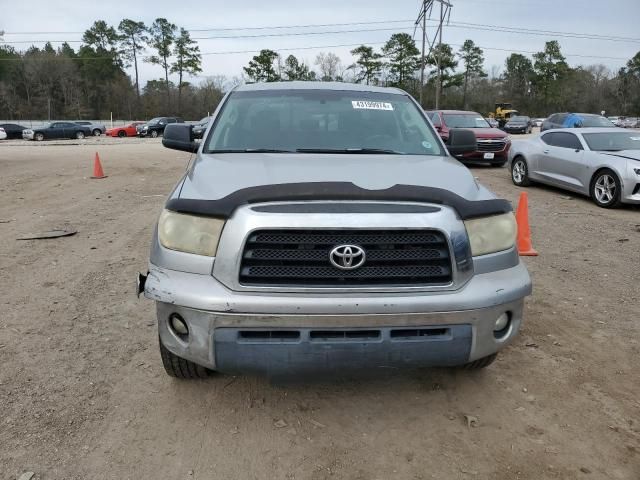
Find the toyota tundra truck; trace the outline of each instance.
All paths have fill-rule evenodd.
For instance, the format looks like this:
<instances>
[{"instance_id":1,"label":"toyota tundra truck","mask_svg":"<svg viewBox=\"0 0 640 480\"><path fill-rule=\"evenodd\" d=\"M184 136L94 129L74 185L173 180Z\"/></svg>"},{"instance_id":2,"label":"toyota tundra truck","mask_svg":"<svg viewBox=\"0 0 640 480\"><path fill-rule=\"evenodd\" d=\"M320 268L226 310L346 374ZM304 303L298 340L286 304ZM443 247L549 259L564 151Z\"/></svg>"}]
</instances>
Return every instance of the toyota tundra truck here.
<instances>
[{"instance_id":1,"label":"toyota tundra truck","mask_svg":"<svg viewBox=\"0 0 640 480\"><path fill-rule=\"evenodd\" d=\"M443 366L473 368L486 368L517 334L522 321L524 298L531 293L531 280L515 246L516 226L510 203L497 197L476 181L468 169L452 157L478 149L473 131L451 129L446 147L418 103L403 90L343 83L290 82L240 85L224 97L200 141L195 141L191 124L167 124L163 140L165 147L194 153L186 171L167 199L153 233L148 272L138 277L138 292L156 303L161 358L167 374L180 378L202 378L211 373L281 375Z\"/></svg>"}]
</instances>

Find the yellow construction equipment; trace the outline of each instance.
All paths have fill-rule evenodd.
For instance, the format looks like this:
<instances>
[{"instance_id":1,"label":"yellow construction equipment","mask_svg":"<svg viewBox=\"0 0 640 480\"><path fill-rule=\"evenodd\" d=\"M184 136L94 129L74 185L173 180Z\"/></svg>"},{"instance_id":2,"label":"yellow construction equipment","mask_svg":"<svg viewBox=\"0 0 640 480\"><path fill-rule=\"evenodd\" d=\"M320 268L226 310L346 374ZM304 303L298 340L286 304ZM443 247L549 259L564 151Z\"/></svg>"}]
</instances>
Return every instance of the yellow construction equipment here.
<instances>
[{"instance_id":1,"label":"yellow construction equipment","mask_svg":"<svg viewBox=\"0 0 640 480\"><path fill-rule=\"evenodd\" d=\"M495 103L495 111L489 113L489 117L494 119L498 121L500 129L501 129L512 116L518 115L518 111L512 108L512 104L508 103Z\"/></svg>"}]
</instances>

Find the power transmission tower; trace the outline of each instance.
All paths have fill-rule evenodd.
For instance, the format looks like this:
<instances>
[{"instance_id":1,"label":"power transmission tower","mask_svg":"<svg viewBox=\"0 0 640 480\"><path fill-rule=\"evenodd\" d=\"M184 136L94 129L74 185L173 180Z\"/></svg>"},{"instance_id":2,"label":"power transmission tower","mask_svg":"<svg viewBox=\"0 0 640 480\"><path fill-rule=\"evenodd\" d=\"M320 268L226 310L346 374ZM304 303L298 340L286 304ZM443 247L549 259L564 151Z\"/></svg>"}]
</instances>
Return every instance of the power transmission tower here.
<instances>
[{"instance_id":1,"label":"power transmission tower","mask_svg":"<svg viewBox=\"0 0 640 480\"><path fill-rule=\"evenodd\" d=\"M419 15L415 22L416 28L421 22L422 34L422 46L420 76L420 85L419 100L421 105L423 105L424 74L426 62L426 57L430 55L435 43L435 37L439 35L439 46L442 42L442 29L445 17L449 18L452 5L448 0L423 0ZM434 3L440 3L440 8L439 23L433 41L429 42L427 35L426 26L427 15L431 18ZM438 76L436 86L436 108L439 107L441 77L440 66L440 49L439 47L437 59L437 70ZM425 51L427 44L429 47L429 52Z\"/></svg>"}]
</instances>

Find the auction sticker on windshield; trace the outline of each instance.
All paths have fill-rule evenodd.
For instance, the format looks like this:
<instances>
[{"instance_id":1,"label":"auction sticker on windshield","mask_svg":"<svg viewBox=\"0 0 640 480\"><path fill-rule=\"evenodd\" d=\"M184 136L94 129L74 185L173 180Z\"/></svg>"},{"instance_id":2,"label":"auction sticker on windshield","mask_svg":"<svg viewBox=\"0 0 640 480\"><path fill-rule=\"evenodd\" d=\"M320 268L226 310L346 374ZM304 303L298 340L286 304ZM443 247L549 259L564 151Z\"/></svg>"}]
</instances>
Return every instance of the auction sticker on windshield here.
<instances>
[{"instance_id":1,"label":"auction sticker on windshield","mask_svg":"<svg viewBox=\"0 0 640 480\"><path fill-rule=\"evenodd\" d=\"M352 101L352 107L355 109L383 110L393 110L392 104L387 102L365 101Z\"/></svg>"}]
</instances>

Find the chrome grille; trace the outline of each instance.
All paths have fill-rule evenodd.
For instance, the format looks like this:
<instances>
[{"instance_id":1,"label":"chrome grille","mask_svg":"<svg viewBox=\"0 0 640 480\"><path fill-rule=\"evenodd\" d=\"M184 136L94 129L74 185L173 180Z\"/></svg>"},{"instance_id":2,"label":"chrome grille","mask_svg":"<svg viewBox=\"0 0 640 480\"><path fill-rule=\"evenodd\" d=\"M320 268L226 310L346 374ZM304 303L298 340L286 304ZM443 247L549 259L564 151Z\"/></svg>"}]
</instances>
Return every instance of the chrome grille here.
<instances>
[{"instance_id":1,"label":"chrome grille","mask_svg":"<svg viewBox=\"0 0 640 480\"><path fill-rule=\"evenodd\" d=\"M477 147L478 151L483 152L498 152L503 150L506 144L506 141L495 141L477 140Z\"/></svg>"}]
</instances>

